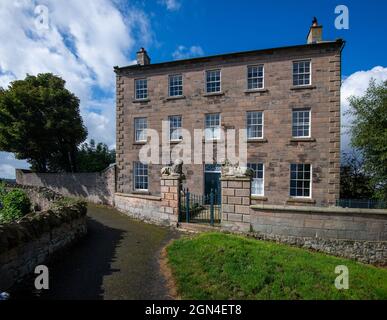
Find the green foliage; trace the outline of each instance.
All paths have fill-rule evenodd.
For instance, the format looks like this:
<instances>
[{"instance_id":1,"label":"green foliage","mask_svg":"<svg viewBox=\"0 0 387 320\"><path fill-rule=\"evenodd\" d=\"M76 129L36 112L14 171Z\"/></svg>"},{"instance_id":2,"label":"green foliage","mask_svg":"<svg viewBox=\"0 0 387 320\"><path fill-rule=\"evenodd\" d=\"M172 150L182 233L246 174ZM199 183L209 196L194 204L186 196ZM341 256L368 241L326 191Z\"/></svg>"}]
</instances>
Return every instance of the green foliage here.
<instances>
[{"instance_id":1,"label":"green foliage","mask_svg":"<svg viewBox=\"0 0 387 320\"><path fill-rule=\"evenodd\" d=\"M349 113L353 116L353 120L351 128L351 145L360 151L364 160L364 169L371 177L371 182L376 190L378 198L387 200L387 80L378 84L372 79L365 94L360 97L353 96L349 98L351 109Z\"/></svg>"},{"instance_id":2,"label":"green foliage","mask_svg":"<svg viewBox=\"0 0 387 320\"><path fill-rule=\"evenodd\" d=\"M2 181L0 181L0 203L2 203L2 200L4 196L5 196L7 192L5 187L5 183Z\"/></svg>"},{"instance_id":3,"label":"green foliage","mask_svg":"<svg viewBox=\"0 0 387 320\"><path fill-rule=\"evenodd\" d=\"M303 299L307 300L326 299L387 299L387 270L358 263L347 259L339 258L286 245L272 242L255 240L246 237L217 233L207 233L191 238L185 237L174 241L167 249L167 256L177 284L178 292L183 299L288 299ZM344 265L348 267L349 273L349 290L339 290L333 285L337 276L334 268L339 265Z\"/></svg>"},{"instance_id":4,"label":"green foliage","mask_svg":"<svg viewBox=\"0 0 387 320\"><path fill-rule=\"evenodd\" d=\"M97 172L101 171L106 168L111 164L115 162L115 150L110 150L106 144L100 143L96 144L92 138L89 143L82 144L78 152L77 156L78 172Z\"/></svg>"},{"instance_id":5,"label":"green foliage","mask_svg":"<svg viewBox=\"0 0 387 320\"><path fill-rule=\"evenodd\" d=\"M72 206L75 205L79 205L86 206L87 204L84 200L76 198L70 197L64 197L54 201L51 206L51 209L54 210Z\"/></svg>"},{"instance_id":6,"label":"green foliage","mask_svg":"<svg viewBox=\"0 0 387 320\"><path fill-rule=\"evenodd\" d=\"M44 172L48 170L63 171L76 171L75 164L75 157L78 145L86 139L87 132L79 112L79 99L65 88L65 81L59 77L49 73L34 76L28 75L25 79L12 82L8 89L0 91L0 150L15 153L17 159L25 159L30 163L33 170Z\"/></svg>"},{"instance_id":7,"label":"green foliage","mask_svg":"<svg viewBox=\"0 0 387 320\"><path fill-rule=\"evenodd\" d=\"M13 189L2 196L1 202L2 204L2 208L0 211L0 222L11 222L21 218L26 214L30 212L31 204L29 199L27 195L23 190L19 189Z\"/></svg>"},{"instance_id":8,"label":"green foliage","mask_svg":"<svg viewBox=\"0 0 387 320\"><path fill-rule=\"evenodd\" d=\"M372 199L375 195L375 191L372 185L371 181L371 177L364 171L363 166L364 168L363 162L360 156L355 153L347 153L343 155L343 163L340 169L340 199Z\"/></svg>"}]
</instances>

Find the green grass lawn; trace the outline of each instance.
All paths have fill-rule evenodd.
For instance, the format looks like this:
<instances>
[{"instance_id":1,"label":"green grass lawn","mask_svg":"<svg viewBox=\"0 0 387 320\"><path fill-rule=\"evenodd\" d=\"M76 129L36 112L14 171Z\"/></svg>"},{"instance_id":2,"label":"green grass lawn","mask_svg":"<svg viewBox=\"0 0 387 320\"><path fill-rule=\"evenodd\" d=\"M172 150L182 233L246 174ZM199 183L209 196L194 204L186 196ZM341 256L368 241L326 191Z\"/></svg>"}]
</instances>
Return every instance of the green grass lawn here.
<instances>
[{"instance_id":1,"label":"green grass lawn","mask_svg":"<svg viewBox=\"0 0 387 320\"><path fill-rule=\"evenodd\" d=\"M255 240L245 237L219 233L205 233L194 237L184 237L173 242L167 249L168 260L177 284L177 290L183 299L387 299L387 269L379 268L362 264L349 260L272 242ZM334 284L336 276L335 269L336 265L346 265L349 270L349 290L337 290Z\"/></svg>"}]
</instances>

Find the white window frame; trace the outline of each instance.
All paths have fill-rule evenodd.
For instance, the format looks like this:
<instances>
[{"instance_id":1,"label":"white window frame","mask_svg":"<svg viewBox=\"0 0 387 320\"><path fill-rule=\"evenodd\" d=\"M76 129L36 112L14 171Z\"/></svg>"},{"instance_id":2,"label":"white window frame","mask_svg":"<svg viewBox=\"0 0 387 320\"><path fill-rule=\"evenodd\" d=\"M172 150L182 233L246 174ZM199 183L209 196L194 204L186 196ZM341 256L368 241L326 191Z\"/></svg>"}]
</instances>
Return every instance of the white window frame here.
<instances>
[{"instance_id":1,"label":"white window frame","mask_svg":"<svg viewBox=\"0 0 387 320\"><path fill-rule=\"evenodd\" d=\"M265 69L264 64L259 64L255 65L249 65L247 66L246 75L246 84L247 88L245 88L249 91L262 90L265 88ZM249 78L249 68L260 68L258 67L262 67L262 77L256 76L258 77ZM249 88L249 80L252 79L260 79L258 78L262 78L262 87L253 88Z\"/></svg>"},{"instance_id":2,"label":"white window frame","mask_svg":"<svg viewBox=\"0 0 387 320\"><path fill-rule=\"evenodd\" d=\"M308 163L291 163L290 166L290 172L289 183L290 181L289 188L289 194L291 198L310 199L312 198L313 170L312 164ZM296 178L297 179L292 179L292 171L291 166L293 165L309 165L310 167L309 187L309 196L305 196L291 195L291 190L294 189L291 185L292 180L296 181L296 194L297 192L297 182L299 181L303 181L301 182L307 181L303 178L304 179L298 179L297 175ZM297 168L296 174L298 173L298 169Z\"/></svg>"},{"instance_id":3,"label":"white window frame","mask_svg":"<svg viewBox=\"0 0 387 320\"><path fill-rule=\"evenodd\" d=\"M171 97L182 97L183 95L183 75L181 74L173 74L168 76L168 96ZM171 86L171 79L174 77L181 77L181 85L178 85ZM181 94L177 95L171 95L171 88L174 87L179 87L181 86Z\"/></svg>"},{"instance_id":4,"label":"white window frame","mask_svg":"<svg viewBox=\"0 0 387 320\"><path fill-rule=\"evenodd\" d=\"M205 91L207 94L218 93L222 92L222 74L221 69L213 69L211 70L206 70L205 73ZM208 91L208 83L217 83L217 81L209 81L207 80L208 76L209 75L207 74L213 72L219 72L219 90L217 91Z\"/></svg>"},{"instance_id":5,"label":"white window frame","mask_svg":"<svg viewBox=\"0 0 387 320\"><path fill-rule=\"evenodd\" d=\"M311 109L309 108L294 108L296 109L292 109L292 118L291 123L292 137L295 138L311 138L312 121L311 116ZM307 136L305 135L299 135L295 136L293 131L294 121L294 114L298 112L308 112L309 116L308 115L309 120L308 127L309 131ZM298 126L304 125L306 124L301 124L298 121Z\"/></svg>"},{"instance_id":6,"label":"white window frame","mask_svg":"<svg viewBox=\"0 0 387 320\"><path fill-rule=\"evenodd\" d=\"M148 119L145 117L136 117L138 118L134 118L134 137L135 142L147 142L147 128L148 130L147 121ZM143 132L144 130L145 132L145 133L142 134L146 137L143 139L137 139L137 132ZM139 125L138 121L143 120L145 119L145 128L144 126L140 128L137 126ZM140 133L140 137L142 135L141 133Z\"/></svg>"},{"instance_id":7,"label":"white window frame","mask_svg":"<svg viewBox=\"0 0 387 320\"><path fill-rule=\"evenodd\" d=\"M182 125L182 120L183 120L181 115L171 115L173 116L168 116L169 134L169 140L173 142L178 141L182 141L182 137L177 139L172 139L171 123L171 119L179 117L180 119L180 127L174 128L175 130L180 129L180 136L182 136L182 131L181 133Z\"/></svg>"},{"instance_id":8,"label":"white window frame","mask_svg":"<svg viewBox=\"0 0 387 320\"><path fill-rule=\"evenodd\" d=\"M219 113L207 113L209 114L205 114L205 133L204 131L205 137L205 141L216 141L220 140L221 136L221 114ZM219 119L219 122L218 126L215 126L213 125L209 127L207 125L207 117L210 116L215 116L213 115L218 115ZM214 137L214 131L217 127L218 128L219 135L216 137ZM212 138L209 138L207 132L212 132ZM211 129L211 131L208 131L208 129Z\"/></svg>"},{"instance_id":9,"label":"white window frame","mask_svg":"<svg viewBox=\"0 0 387 320\"><path fill-rule=\"evenodd\" d=\"M257 196L261 197L265 195L265 167L264 163L260 162L258 163L248 163L248 167L253 170L254 170L254 175L252 179L252 187L255 180L262 180L262 192L261 194L257 193L253 193L253 188L251 188L251 196ZM262 178L256 178L255 175L256 173L252 165L262 165Z\"/></svg>"},{"instance_id":10,"label":"white window frame","mask_svg":"<svg viewBox=\"0 0 387 320\"><path fill-rule=\"evenodd\" d=\"M299 59L301 60L296 60L292 61L292 83L294 87L312 86L312 60L310 59ZM309 84L294 84L294 74L295 76L294 69L294 65L295 63L299 63L301 62L309 62ZM306 74L305 72L302 74ZM299 74L300 73L296 74L299 75Z\"/></svg>"},{"instance_id":11,"label":"white window frame","mask_svg":"<svg viewBox=\"0 0 387 320\"><path fill-rule=\"evenodd\" d=\"M135 100L147 100L148 98L148 80L149 79L145 78L134 79L134 88ZM145 81L146 87L139 89L137 87L138 82L140 82L141 81ZM146 94L142 93L143 97L139 97L138 92L141 90L145 92L145 93Z\"/></svg>"},{"instance_id":12,"label":"white window frame","mask_svg":"<svg viewBox=\"0 0 387 320\"><path fill-rule=\"evenodd\" d=\"M264 112L262 111L247 111L246 114L246 120L247 138L248 140L252 140L263 139L264 135ZM248 115L252 113L261 113L262 124L255 124L255 126L262 126L261 135L262 136L254 137L249 137L249 130Z\"/></svg>"},{"instance_id":13,"label":"white window frame","mask_svg":"<svg viewBox=\"0 0 387 320\"><path fill-rule=\"evenodd\" d=\"M149 168L148 164L144 164L139 161L134 161L133 164L133 189L136 191L140 191L147 192L149 189ZM146 177L146 184L147 188L136 188L136 178L138 177ZM137 165L139 165L146 166L147 174L148 175L137 175ZM143 180L142 183L145 183ZM141 169L144 170L144 169L145 168Z\"/></svg>"}]
</instances>

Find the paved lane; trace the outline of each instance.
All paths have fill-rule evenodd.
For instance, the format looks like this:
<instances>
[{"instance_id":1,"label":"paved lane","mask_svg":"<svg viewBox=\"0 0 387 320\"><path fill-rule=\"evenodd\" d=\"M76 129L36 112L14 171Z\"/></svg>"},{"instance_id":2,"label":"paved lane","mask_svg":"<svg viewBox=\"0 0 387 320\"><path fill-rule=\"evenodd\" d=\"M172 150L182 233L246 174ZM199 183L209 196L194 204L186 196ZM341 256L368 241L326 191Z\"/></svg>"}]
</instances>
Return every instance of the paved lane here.
<instances>
[{"instance_id":1,"label":"paved lane","mask_svg":"<svg viewBox=\"0 0 387 320\"><path fill-rule=\"evenodd\" d=\"M131 219L115 210L101 206L89 205L88 212L88 235L74 246L63 253L56 260L49 264L50 276L50 290L39 292L33 290L33 281L29 280L14 292L11 292L13 298L74 299L169 299L163 277L160 275L158 261L160 250L170 239L178 237L177 231L144 223Z\"/></svg>"}]
</instances>

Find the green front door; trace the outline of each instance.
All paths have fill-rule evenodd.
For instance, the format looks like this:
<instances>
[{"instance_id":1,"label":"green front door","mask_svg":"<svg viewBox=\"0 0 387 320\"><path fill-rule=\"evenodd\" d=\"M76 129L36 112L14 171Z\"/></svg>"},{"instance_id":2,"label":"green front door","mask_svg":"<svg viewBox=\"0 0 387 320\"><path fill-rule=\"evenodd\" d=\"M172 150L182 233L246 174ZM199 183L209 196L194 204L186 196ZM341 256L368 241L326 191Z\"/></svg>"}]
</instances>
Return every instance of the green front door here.
<instances>
[{"instance_id":1,"label":"green front door","mask_svg":"<svg viewBox=\"0 0 387 320\"><path fill-rule=\"evenodd\" d=\"M220 198L220 191L221 193L220 186L220 178L221 174L220 170L220 166L215 164L216 165L205 165L204 177L205 181L204 195L206 196L210 195L211 191L214 193L214 198L216 204Z\"/></svg>"}]
</instances>

